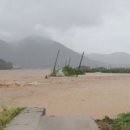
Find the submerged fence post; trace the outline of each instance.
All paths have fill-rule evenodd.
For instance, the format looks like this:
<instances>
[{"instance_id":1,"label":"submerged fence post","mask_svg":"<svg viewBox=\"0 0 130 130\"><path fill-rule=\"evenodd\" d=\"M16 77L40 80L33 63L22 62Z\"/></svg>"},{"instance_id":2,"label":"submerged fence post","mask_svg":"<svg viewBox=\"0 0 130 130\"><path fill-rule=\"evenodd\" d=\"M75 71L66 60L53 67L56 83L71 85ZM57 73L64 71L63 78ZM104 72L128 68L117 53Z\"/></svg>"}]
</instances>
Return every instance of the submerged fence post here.
<instances>
[{"instance_id":1,"label":"submerged fence post","mask_svg":"<svg viewBox=\"0 0 130 130\"><path fill-rule=\"evenodd\" d=\"M56 74L56 67L59 55L60 51L59 49L58 51L55 62L53 70L53 73L52 73L54 77Z\"/></svg>"}]
</instances>

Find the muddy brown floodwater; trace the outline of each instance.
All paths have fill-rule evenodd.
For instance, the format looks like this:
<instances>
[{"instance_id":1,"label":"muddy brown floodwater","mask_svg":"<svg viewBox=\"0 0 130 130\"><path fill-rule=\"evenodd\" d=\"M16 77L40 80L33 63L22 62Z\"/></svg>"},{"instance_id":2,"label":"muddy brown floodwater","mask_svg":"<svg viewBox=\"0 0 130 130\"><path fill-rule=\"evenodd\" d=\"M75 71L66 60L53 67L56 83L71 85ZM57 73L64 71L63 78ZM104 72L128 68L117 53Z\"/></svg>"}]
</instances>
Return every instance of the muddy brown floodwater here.
<instances>
[{"instance_id":1,"label":"muddy brown floodwater","mask_svg":"<svg viewBox=\"0 0 130 130\"><path fill-rule=\"evenodd\" d=\"M113 117L120 113L125 112L130 112L130 74L105 74L99 73L87 74L83 76L75 77L52 77L48 79L43 78L50 72L47 70L11 70L9 71L0 71L0 106L3 107L8 106L37 107L45 107L47 110L47 115L55 115L59 116L66 115L90 115L95 118L101 118L107 115Z\"/></svg>"}]
</instances>

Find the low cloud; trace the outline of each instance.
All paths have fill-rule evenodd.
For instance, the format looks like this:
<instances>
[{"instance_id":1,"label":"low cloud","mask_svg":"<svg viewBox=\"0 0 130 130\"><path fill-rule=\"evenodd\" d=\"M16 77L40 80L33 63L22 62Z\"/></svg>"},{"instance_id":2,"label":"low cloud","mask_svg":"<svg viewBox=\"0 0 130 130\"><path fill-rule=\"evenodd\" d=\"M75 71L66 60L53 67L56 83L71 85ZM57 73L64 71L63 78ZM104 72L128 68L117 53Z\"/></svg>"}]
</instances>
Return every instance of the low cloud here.
<instances>
[{"instance_id":1,"label":"low cloud","mask_svg":"<svg viewBox=\"0 0 130 130\"><path fill-rule=\"evenodd\" d=\"M126 0L111 0L107 1L103 0L62 0L20 0L0 0L0 38L7 40L13 40L17 39L31 35L39 35L51 38L60 42L67 46L80 52L84 50L89 53L96 52L106 53L110 53L116 51L122 51L129 52L130 48L129 42L130 42L129 38L130 30L130 1Z\"/></svg>"}]
</instances>

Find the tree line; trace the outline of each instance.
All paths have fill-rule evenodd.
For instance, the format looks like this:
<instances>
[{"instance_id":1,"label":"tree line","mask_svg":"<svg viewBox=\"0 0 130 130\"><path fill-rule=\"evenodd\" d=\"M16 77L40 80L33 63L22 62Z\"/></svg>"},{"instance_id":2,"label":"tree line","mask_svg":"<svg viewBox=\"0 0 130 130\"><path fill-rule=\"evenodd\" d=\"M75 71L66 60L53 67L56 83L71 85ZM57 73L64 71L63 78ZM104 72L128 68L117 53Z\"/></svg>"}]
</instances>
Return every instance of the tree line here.
<instances>
[{"instance_id":1,"label":"tree line","mask_svg":"<svg viewBox=\"0 0 130 130\"><path fill-rule=\"evenodd\" d=\"M6 61L2 59L0 59L0 70L8 70L13 69L13 64L10 62Z\"/></svg>"}]
</instances>

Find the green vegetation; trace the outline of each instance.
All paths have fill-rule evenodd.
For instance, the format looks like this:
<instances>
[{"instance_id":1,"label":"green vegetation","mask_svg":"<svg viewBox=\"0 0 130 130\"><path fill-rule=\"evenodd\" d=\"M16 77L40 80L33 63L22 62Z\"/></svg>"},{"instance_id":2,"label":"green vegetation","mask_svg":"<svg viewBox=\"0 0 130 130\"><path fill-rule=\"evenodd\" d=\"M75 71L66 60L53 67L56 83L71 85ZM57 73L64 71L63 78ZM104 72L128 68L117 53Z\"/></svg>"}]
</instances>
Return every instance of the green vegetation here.
<instances>
[{"instance_id":1,"label":"green vegetation","mask_svg":"<svg viewBox=\"0 0 130 130\"><path fill-rule=\"evenodd\" d=\"M54 74L54 72L49 75L54 77L57 76L55 77L62 76L71 76L84 75L86 72L86 70L82 68L81 69L70 67L72 66L67 65L65 66L61 69L57 69L55 72Z\"/></svg>"},{"instance_id":2,"label":"green vegetation","mask_svg":"<svg viewBox=\"0 0 130 130\"><path fill-rule=\"evenodd\" d=\"M130 113L122 113L124 114L120 114L116 117L118 118L112 119L108 118L110 117L105 117L104 119L100 120L96 120L98 125L100 126L98 127L102 130L130 130Z\"/></svg>"},{"instance_id":3,"label":"green vegetation","mask_svg":"<svg viewBox=\"0 0 130 130\"><path fill-rule=\"evenodd\" d=\"M5 60L1 59L0 60L0 70L6 70L14 68L13 67L12 63L10 62L6 62Z\"/></svg>"},{"instance_id":4,"label":"green vegetation","mask_svg":"<svg viewBox=\"0 0 130 130\"><path fill-rule=\"evenodd\" d=\"M65 76L69 76L80 75L84 75L86 73L84 69L73 68L67 65L68 66L64 66L62 70Z\"/></svg>"},{"instance_id":5,"label":"green vegetation","mask_svg":"<svg viewBox=\"0 0 130 130\"><path fill-rule=\"evenodd\" d=\"M22 108L17 108L5 109L4 107L4 109L0 111L0 130L3 130L6 125L7 124L17 115L24 109Z\"/></svg>"},{"instance_id":6,"label":"green vegetation","mask_svg":"<svg viewBox=\"0 0 130 130\"><path fill-rule=\"evenodd\" d=\"M87 67L83 69L86 70L84 71L91 73L97 72L108 73L130 73L130 68L106 68L102 67L92 68Z\"/></svg>"},{"instance_id":7,"label":"green vegetation","mask_svg":"<svg viewBox=\"0 0 130 130\"><path fill-rule=\"evenodd\" d=\"M86 67L82 66L80 69L80 71L78 68L74 68L70 66L67 65L62 68L62 73L63 71L64 76L69 76L80 75L84 75L86 73L93 73L97 72L106 73L130 73L130 68L110 68L100 67L94 68ZM61 69L57 70L56 71L56 72L51 74L50 76L57 76L60 70Z\"/></svg>"}]
</instances>

